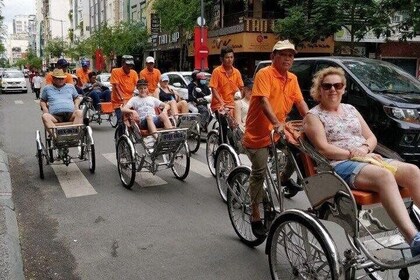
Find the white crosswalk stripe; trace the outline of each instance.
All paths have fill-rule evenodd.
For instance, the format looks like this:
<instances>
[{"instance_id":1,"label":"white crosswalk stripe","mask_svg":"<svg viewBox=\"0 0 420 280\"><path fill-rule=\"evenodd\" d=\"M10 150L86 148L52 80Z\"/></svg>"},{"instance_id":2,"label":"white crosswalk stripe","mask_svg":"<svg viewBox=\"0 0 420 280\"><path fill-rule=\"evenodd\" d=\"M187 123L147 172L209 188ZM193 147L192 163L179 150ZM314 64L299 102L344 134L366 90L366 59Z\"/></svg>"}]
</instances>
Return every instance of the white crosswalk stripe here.
<instances>
[{"instance_id":1,"label":"white crosswalk stripe","mask_svg":"<svg viewBox=\"0 0 420 280\"><path fill-rule=\"evenodd\" d=\"M80 170L75 163L70 163L68 167L63 164L57 165L51 165L67 198L77 197L98 194L93 187L86 178Z\"/></svg>"},{"instance_id":2,"label":"white crosswalk stripe","mask_svg":"<svg viewBox=\"0 0 420 280\"><path fill-rule=\"evenodd\" d=\"M147 187L154 186L163 185L167 184L167 182L158 176L151 174L153 173L145 172L138 172L136 173L136 177L135 179L136 183L143 187ZM108 153L106 154L102 154L106 159L116 166L117 166L117 162L115 153Z\"/></svg>"},{"instance_id":3,"label":"white crosswalk stripe","mask_svg":"<svg viewBox=\"0 0 420 280\"><path fill-rule=\"evenodd\" d=\"M200 161L191 157L190 158L190 170L206 178L212 178L213 176L210 172L207 164Z\"/></svg>"},{"instance_id":4,"label":"white crosswalk stripe","mask_svg":"<svg viewBox=\"0 0 420 280\"><path fill-rule=\"evenodd\" d=\"M17 104L23 104L25 103L21 100L15 100L14 103Z\"/></svg>"}]
</instances>

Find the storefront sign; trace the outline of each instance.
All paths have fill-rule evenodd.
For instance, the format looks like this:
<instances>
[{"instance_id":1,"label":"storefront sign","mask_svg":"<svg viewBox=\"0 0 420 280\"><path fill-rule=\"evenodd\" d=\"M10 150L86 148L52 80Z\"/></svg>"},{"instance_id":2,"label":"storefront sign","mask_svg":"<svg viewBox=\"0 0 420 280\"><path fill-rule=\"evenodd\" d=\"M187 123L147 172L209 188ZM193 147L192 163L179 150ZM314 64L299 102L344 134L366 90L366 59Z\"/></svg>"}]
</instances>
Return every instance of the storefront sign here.
<instances>
[{"instance_id":1,"label":"storefront sign","mask_svg":"<svg viewBox=\"0 0 420 280\"><path fill-rule=\"evenodd\" d=\"M332 54L334 51L334 42L332 37L329 37L323 40L318 40L318 41L314 43L308 42L304 42L296 48L299 53L325 53Z\"/></svg>"}]
</instances>

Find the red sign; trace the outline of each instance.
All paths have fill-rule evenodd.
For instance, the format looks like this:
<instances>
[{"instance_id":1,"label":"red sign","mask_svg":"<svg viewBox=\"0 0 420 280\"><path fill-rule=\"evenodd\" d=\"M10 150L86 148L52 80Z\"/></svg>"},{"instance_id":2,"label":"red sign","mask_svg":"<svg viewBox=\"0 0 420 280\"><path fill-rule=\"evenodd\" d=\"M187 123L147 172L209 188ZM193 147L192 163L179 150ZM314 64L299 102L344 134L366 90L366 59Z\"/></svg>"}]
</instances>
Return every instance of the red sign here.
<instances>
[{"instance_id":1,"label":"red sign","mask_svg":"<svg viewBox=\"0 0 420 280\"><path fill-rule=\"evenodd\" d=\"M195 26L194 31L194 69L200 70L204 70L208 69L208 59L209 50L207 46L207 41L208 37L207 32L207 27L203 27Z\"/></svg>"},{"instance_id":2,"label":"red sign","mask_svg":"<svg viewBox=\"0 0 420 280\"><path fill-rule=\"evenodd\" d=\"M105 63L103 55L102 49L97 49L95 52L95 67L97 71L102 71L104 69L105 65Z\"/></svg>"}]
</instances>

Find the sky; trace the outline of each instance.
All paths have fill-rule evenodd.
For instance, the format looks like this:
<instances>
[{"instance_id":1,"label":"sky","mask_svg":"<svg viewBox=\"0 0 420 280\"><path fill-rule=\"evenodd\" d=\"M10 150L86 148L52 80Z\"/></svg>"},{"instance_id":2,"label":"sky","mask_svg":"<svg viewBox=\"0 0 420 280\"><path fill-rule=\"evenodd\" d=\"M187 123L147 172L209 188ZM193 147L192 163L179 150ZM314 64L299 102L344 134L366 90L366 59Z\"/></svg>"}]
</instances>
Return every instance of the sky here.
<instances>
[{"instance_id":1,"label":"sky","mask_svg":"<svg viewBox=\"0 0 420 280\"><path fill-rule=\"evenodd\" d=\"M12 25L13 19L15 15L24 15L35 14L35 1L37 0L3 0L4 4L4 7L2 7L2 15L4 18L3 22L8 28L8 33L12 33Z\"/></svg>"}]
</instances>

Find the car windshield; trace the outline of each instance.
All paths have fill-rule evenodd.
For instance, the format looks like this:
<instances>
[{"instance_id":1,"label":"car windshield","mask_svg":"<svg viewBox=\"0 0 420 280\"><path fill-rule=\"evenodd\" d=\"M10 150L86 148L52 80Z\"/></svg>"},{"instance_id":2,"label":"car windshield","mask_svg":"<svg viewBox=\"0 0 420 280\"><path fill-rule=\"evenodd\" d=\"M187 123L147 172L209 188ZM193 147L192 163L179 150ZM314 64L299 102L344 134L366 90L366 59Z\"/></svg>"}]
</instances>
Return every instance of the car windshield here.
<instances>
[{"instance_id":1,"label":"car windshield","mask_svg":"<svg viewBox=\"0 0 420 280\"><path fill-rule=\"evenodd\" d=\"M400 94L413 93L420 94L420 82L410 75L392 64L379 61L375 63L363 61L344 61L345 66L366 86L371 90L378 93L395 94Z\"/></svg>"},{"instance_id":2,"label":"car windshield","mask_svg":"<svg viewBox=\"0 0 420 280\"><path fill-rule=\"evenodd\" d=\"M21 72L15 71L11 72L13 71L9 72L4 72L3 74L3 78L24 78L24 74Z\"/></svg>"}]
</instances>

